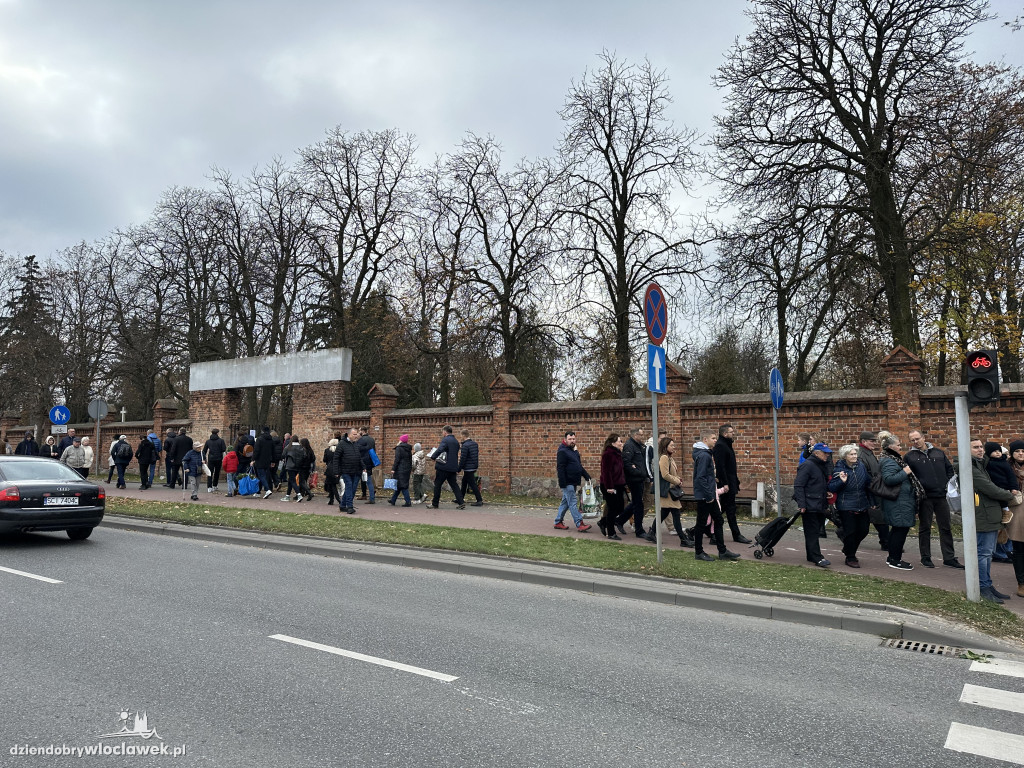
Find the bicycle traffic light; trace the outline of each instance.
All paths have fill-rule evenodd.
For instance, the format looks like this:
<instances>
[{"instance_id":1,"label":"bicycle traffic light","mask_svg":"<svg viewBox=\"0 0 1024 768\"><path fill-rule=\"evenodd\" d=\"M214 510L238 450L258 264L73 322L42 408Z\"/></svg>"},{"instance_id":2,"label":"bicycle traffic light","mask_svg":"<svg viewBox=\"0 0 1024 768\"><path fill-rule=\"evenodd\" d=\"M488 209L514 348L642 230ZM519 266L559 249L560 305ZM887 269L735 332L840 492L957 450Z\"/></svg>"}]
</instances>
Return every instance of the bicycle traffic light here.
<instances>
[{"instance_id":1,"label":"bicycle traffic light","mask_svg":"<svg viewBox=\"0 0 1024 768\"><path fill-rule=\"evenodd\" d=\"M1000 396L997 354L995 350L978 350L968 354L966 359L967 377L967 397L969 406L982 405L999 401Z\"/></svg>"}]
</instances>

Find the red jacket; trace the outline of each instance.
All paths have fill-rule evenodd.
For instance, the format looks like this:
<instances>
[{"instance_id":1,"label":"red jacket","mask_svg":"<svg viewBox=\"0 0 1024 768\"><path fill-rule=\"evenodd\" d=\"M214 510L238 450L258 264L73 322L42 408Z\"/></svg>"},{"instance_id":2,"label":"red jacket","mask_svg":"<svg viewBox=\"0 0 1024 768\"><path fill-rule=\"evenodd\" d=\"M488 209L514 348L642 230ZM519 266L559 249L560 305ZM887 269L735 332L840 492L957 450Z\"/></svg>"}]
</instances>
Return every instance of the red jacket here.
<instances>
[{"instance_id":1,"label":"red jacket","mask_svg":"<svg viewBox=\"0 0 1024 768\"><path fill-rule=\"evenodd\" d=\"M621 451L613 446L607 446L602 453L600 468L600 485L609 488L619 488L625 486L626 482Z\"/></svg>"},{"instance_id":2,"label":"red jacket","mask_svg":"<svg viewBox=\"0 0 1024 768\"><path fill-rule=\"evenodd\" d=\"M233 450L231 450L223 457L222 467L225 472L235 473L238 469L239 462L237 453Z\"/></svg>"}]
</instances>

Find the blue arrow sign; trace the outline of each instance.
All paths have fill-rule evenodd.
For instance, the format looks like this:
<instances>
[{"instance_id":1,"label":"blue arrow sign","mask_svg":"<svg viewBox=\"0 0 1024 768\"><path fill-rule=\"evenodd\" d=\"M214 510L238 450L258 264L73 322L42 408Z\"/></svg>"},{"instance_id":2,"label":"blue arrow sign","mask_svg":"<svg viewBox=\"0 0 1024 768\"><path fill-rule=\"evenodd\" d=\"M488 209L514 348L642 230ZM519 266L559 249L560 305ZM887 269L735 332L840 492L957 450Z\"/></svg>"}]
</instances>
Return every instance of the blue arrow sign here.
<instances>
[{"instance_id":1,"label":"blue arrow sign","mask_svg":"<svg viewBox=\"0 0 1024 768\"><path fill-rule=\"evenodd\" d=\"M49 418L53 424L60 425L66 424L70 421L71 415L70 411L66 406L57 405L50 409L49 414Z\"/></svg>"},{"instance_id":2,"label":"blue arrow sign","mask_svg":"<svg viewBox=\"0 0 1024 768\"><path fill-rule=\"evenodd\" d=\"M771 372L769 385L772 403L773 407L777 410L781 408L783 404L784 390L783 380L780 372L778 368L773 368Z\"/></svg>"},{"instance_id":3,"label":"blue arrow sign","mask_svg":"<svg viewBox=\"0 0 1024 768\"><path fill-rule=\"evenodd\" d=\"M666 358L664 348L649 343L648 348L648 389L653 393L662 394L666 394Z\"/></svg>"}]
</instances>

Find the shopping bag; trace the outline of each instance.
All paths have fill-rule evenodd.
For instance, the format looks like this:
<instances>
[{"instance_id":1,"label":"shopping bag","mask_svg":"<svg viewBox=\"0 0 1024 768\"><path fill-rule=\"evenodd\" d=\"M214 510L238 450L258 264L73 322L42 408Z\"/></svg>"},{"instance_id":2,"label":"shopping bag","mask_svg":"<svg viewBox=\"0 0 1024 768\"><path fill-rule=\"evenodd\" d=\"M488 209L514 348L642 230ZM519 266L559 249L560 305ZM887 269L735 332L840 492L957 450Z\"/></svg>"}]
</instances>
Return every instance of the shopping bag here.
<instances>
[{"instance_id":1,"label":"shopping bag","mask_svg":"<svg viewBox=\"0 0 1024 768\"><path fill-rule=\"evenodd\" d=\"M962 512L962 504L957 476L955 476L949 480L947 487L947 500L950 510L958 513Z\"/></svg>"},{"instance_id":2,"label":"shopping bag","mask_svg":"<svg viewBox=\"0 0 1024 768\"><path fill-rule=\"evenodd\" d=\"M580 496L580 511L583 518L595 518L599 516L601 511L601 502L597 489L594 487L592 482L588 480L583 483Z\"/></svg>"},{"instance_id":3,"label":"shopping bag","mask_svg":"<svg viewBox=\"0 0 1024 768\"><path fill-rule=\"evenodd\" d=\"M373 467L380 466L381 462L374 448L368 450L368 455L372 463Z\"/></svg>"},{"instance_id":4,"label":"shopping bag","mask_svg":"<svg viewBox=\"0 0 1024 768\"><path fill-rule=\"evenodd\" d=\"M308 483L310 489L314 489L318 487L319 483L319 476L318 472L314 471L310 475Z\"/></svg>"},{"instance_id":5,"label":"shopping bag","mask_svg":"<svg viewBox=\"0 0 1024 768\"><path fill-rule=\"evenodd\" d=\"M204 476L208 477L212 477L212 471L205 462L201 464L202 470Z\"/></svg>"},{"instance_id":6,"label":"shopping bag","mask_svg":"<svg viewBox=\"0 0 1024 768\"><path fill-rule=\"evenodd\" d=\"M238 480L238 494L244 496L256 494L259 490L259 482L251 467L248 474L241 476Z\"/></svg>"},{"instance_id":7,"label":"shopping bag","mask_svg":"<svg viewBox=\"0 0 1024 768\"><path fill-rule=\"evenodd\" d=\"M397 478L386 478L383 484L384 490L398 490L397 482Z\"/></svg>"}]
</instances>

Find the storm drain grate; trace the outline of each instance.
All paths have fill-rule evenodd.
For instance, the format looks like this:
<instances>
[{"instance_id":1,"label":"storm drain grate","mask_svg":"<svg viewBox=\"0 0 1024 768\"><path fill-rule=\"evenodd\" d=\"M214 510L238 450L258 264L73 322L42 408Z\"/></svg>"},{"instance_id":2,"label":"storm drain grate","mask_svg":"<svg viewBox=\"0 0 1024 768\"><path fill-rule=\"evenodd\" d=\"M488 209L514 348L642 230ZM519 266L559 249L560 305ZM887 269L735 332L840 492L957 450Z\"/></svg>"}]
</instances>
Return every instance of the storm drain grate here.
<instances>
[{"instance_id":1,"label":"storm drain grate","mask_svg":"<svg viewBox=\"0 0 1024 768\"><path fill-rule=\"evenodd\" d=\"M959 647L914 641L902 639L888 639L881 643L882 647L907 650L936 655L957 657L963 653L963 649Z\"/></svg>"}]
</instances>

